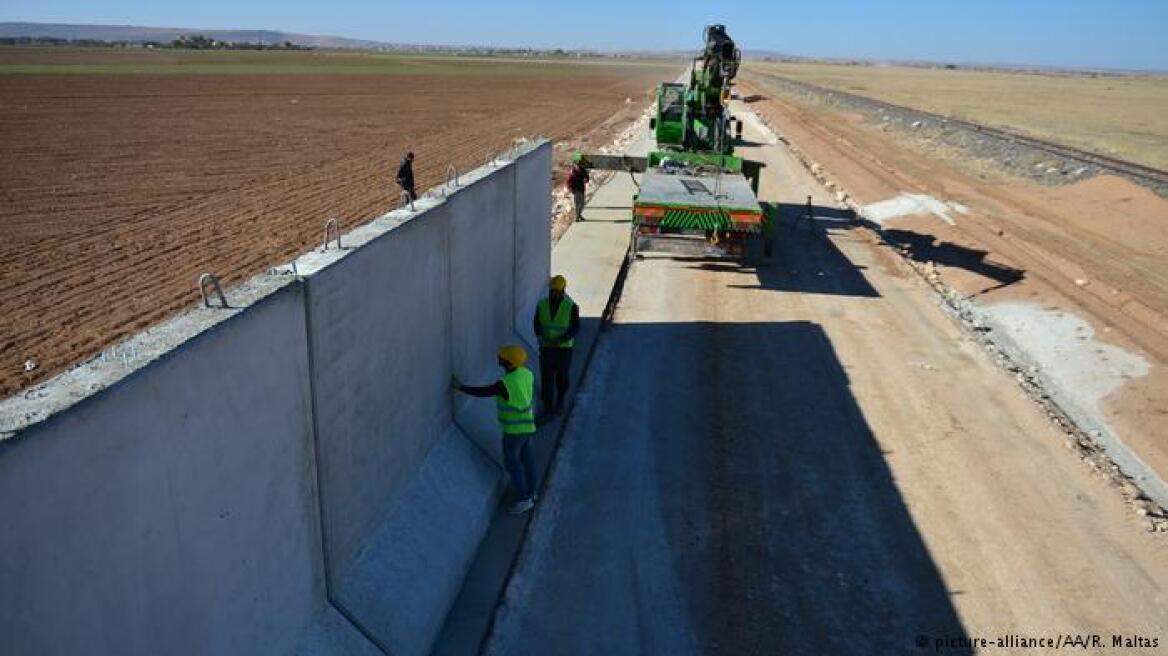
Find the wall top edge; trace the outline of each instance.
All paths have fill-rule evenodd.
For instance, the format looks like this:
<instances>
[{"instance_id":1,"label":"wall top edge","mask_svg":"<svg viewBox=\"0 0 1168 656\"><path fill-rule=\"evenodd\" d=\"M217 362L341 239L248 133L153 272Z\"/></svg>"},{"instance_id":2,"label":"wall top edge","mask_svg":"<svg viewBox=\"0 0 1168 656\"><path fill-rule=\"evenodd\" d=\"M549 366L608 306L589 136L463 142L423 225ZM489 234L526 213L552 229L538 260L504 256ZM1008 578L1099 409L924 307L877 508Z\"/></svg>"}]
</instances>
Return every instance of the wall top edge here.
<instances>
[{"instance_id":1,"label":"wall top edge","mask_svg":"<svg viewBox=\"0 0 1168 656\"><path fill-rule=\"evenodd\" d=\"M448 198L544 147L550 147L550 139L538 138L520 141L473 170L458 173L458 181L432 188L417 200L412 211L408 208L394 209L340 235L341 249L336 248L335 239L328 249L318 246L289 262L277 266L224 290L230 308L195 306L127 338L48 380L28 388L0 401L0 444L91 397L112 388L132 374L149 366L215 326L234 319L262 300L289 286L301 286L314 275L360 250L374 240L446 204Z\"/></svg>"}]
</instances>

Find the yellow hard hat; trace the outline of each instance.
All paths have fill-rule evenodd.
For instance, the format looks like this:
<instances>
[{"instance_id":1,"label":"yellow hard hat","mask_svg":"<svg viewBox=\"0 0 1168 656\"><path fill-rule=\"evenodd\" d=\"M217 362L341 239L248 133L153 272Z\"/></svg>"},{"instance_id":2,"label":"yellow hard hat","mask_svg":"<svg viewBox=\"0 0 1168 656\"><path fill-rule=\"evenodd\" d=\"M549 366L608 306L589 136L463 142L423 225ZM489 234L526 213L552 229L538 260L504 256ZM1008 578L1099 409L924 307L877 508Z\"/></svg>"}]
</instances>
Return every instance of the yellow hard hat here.
<instances>
[{"instance_id":1,"label":"yellow hard hat","mask_svg":"<svg viewBox=\"0 0 1168 656\"><path fill-rule=\"evenodd\" d=\"M566 288L567 282L565 277L561 275L556 275L550 279L549 288L554 291L564 291Z\"/></svg>"},{"instance_id":2,"label":"yellow hard hat","mask_svg":"<svg viewBox=\"0 0 1168 656\"><path fill-rule=\"evenodd\" d=\"M526 361L528 356L526 352L522 347L515 345L507 345L499 348L496 356L515 367L522 366Z\"/></svg>"}]
</instances>

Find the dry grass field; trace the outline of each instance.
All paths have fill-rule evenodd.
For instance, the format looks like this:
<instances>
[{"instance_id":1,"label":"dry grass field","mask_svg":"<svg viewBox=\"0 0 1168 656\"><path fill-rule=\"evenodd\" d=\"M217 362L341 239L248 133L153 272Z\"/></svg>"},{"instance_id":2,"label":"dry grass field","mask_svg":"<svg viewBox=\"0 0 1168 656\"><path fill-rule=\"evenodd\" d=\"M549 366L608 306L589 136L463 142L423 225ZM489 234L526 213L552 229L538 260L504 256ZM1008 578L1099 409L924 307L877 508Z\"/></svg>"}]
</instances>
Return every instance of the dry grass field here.
<instances>
[{"instance_id":1,"label":"dry grass field","mask_svg":"<svg viewBox=\"0 0 1168 656\"><path fill-rule=\"evenodd\" d=\"M747 68L922 110L948 115L1163 169L1168 169L1168 76L1147 75L1101 76L977 71L898 67L764 62L749 62Z\"/></svg>"}]
</instances>

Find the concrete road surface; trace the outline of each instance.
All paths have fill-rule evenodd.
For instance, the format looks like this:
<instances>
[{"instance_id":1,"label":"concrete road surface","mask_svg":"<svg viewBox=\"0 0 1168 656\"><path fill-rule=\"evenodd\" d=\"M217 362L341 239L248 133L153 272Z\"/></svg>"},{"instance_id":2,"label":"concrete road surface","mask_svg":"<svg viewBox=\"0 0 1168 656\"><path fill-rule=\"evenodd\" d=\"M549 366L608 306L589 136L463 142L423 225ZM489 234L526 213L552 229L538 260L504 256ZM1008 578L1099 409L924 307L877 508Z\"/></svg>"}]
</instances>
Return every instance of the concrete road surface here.
<instances>
[{"instance_id":1,"label":"concrete road surface","mask_svg":"<svg viewBox=\"0 0 1168 656\"><path fill-rule=\"evenodd\" d=\"M633 263L613 324L602 337L486 650L490 654L972 654L968 640L1054 639L1071 633L1098 636L1100 644L1086 653L1164 653L1168 648L1168 555L1163 534L1147 534L1115 492L1063 446L1061 437L1000 369L944 315L929 291L866 235L850 228L787 152L752 127L747 155L767 161L762 196L787 202L792 213L813 194L820 232L780 229L774 262L757 268L740 262L651 256ZM1152 649L1112 649L1115 636L1157 641Z\"/></svg>"}]
</instances>

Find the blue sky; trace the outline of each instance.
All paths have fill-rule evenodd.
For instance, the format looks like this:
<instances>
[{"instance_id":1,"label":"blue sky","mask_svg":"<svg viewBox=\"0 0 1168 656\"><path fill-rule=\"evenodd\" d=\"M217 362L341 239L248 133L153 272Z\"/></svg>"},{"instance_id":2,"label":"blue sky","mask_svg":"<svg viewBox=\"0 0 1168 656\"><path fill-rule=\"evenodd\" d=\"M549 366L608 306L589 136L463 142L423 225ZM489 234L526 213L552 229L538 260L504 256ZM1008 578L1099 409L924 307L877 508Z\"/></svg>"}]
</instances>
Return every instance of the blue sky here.
<instances>
[{"instance_id":1,"label":"blue sky","mask_svg":"<svg viewBox=\"0 0 1168 656\"><path fill-rule=\"evenodd\" d=\"M178 2L109 0L0 0L0 21L68 22L202 28L251 28L354 37L395 42L612 49L693 49L699 44L701 26L710 22L726 23L732 36L746 49L766 49L807 56L1037 64L1041 65L1168 70L1168 0L853 0L693 1L591 0L577 3L552 0L413 0L338 0L306 3L293 0L203 0Z\"/></svg>"}]
</instances>

